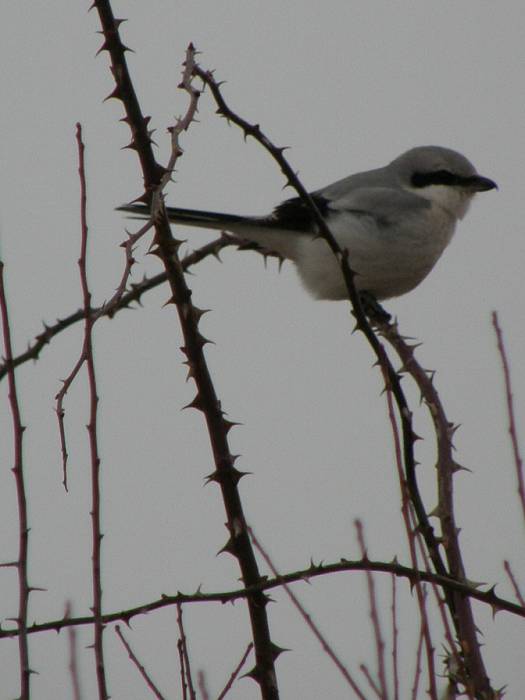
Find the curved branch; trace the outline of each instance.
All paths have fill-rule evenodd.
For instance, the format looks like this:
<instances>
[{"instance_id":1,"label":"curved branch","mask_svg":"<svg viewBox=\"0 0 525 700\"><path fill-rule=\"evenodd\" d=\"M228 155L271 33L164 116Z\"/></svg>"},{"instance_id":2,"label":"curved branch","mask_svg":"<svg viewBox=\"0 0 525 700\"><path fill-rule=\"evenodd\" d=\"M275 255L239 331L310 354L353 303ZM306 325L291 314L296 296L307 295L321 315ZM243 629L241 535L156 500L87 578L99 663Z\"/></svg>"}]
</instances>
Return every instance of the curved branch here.
<instances>
[{"instance_id":1,"label":"curved branch","mask_svg":"<svg viewBox=\"0 0 525 700\"><path fill-rule=\"evenodd\" d=\"M120 621L126 623L134 617L179 604L202 603L212 603L217 602L222 604L245 598L254 592L263 592L278 588L284 583L292 584L331 574L370 571L391 575L407 580L411 587L419 581L429 582L449 591L453 591L472 598L491 607L494 612L505 612L525 618L525 607L496 595L493 587L486 591L481 591L467 583L422 570L418 570L399 564L396 560L388 562L367 559L349 560L343 558L339 561L331 564L311 564L308 568L266 579L251 587L212 593L202 593L200 588L193 594L162 595L159 599L121 611L102 615L101 620L106 624ZM32 625L26 629L29 634L50 631L58 631L68 627L94 624L94 616L66 617L61 619ZM19 636L19 630L0 629L0 638Z\"/></svg>"}]
</instances>

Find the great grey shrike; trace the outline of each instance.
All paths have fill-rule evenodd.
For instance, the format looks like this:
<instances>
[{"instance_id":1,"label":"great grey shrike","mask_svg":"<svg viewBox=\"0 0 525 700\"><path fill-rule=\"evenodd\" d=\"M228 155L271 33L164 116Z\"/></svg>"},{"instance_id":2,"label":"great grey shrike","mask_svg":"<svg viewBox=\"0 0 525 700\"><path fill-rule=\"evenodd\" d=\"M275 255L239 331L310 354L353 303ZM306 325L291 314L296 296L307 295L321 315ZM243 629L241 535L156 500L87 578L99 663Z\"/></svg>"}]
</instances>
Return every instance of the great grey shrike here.
<instances>
[{"instance_id":1,"label":"great grey shrike","mask_svg":"<svg viewBox=\"0 0 525 700\"><path fill-rule=\"evenodd\" d=\"M350 267L356 272L355 285L358 291L369 293L379 300L401 295L415 288L429 273L452 238L457 222L464 217L475 194L497 188L496 182L480 175L466 157L452 150L436 146L423 146L408 150L384 167L354 174L313 192L312 196L340 248L348 250ZM347 298L348 294L338 262L326 242L317 236L317 229L310 208L297 196L279 204L269 216L245 216L171 207L167 207L168 220L184 225L227 231L242 240L252 242L293 262L305 287L315 298L336 300ZM146 205L130 204L118 209L140 216L150 216Z\"/></svg>"}]
</instances>

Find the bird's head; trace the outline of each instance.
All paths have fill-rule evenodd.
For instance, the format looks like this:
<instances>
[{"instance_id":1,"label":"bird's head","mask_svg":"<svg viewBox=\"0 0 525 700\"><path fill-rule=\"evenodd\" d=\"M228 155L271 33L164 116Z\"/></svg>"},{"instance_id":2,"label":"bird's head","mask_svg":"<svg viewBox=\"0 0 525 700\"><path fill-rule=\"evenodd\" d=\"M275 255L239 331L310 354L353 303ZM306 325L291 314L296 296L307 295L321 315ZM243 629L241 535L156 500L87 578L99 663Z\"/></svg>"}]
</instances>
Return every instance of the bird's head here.
<instances>
[{"instance_id":1,"label":"bird's head","mask_svg":"<svg viewBox=\"0 0 525 700\"><path fill-rule=\"evenodd\" d=\"M403 188L428 200L444 209L457 220L463 218L467 211L473 196L477 193L497 188L496 183L491 179L481 176L467 158L453 150L436 146L424 146L414 148L404 153L393 161L387 167L397 178L399 183Z\"/></svg>"}]
</instances>

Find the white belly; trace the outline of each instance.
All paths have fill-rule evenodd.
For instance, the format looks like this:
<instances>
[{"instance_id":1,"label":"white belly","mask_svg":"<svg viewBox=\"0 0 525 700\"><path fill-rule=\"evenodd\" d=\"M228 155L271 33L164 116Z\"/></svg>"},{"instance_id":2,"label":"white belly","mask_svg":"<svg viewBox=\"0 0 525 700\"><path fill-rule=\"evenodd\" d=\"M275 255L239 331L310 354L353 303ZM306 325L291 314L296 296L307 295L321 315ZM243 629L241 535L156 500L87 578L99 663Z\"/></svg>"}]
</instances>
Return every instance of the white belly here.
<instances>
[{"instance_id":1,"label":"white belly","mask_svg":"<svg viewBox=\"0 0 525 700\"><path fill-rule=\"evenodd\" d=\"M357 290L367 290L380 299L402 295L415 287L426 277L437 261L453 235L455 226L454 219L441 210L433 209L415 216L402 227L390 226L378 228L371 219L357 217L350 228L348 224L348 216L331 221L331 229L340 246L348 249L350 266L356 273L355 282ZM348 296L342 275L334 255L325 240L299 236L293 258L304 286L315 298L338 300Z\"/></svg>"}]
</instances>

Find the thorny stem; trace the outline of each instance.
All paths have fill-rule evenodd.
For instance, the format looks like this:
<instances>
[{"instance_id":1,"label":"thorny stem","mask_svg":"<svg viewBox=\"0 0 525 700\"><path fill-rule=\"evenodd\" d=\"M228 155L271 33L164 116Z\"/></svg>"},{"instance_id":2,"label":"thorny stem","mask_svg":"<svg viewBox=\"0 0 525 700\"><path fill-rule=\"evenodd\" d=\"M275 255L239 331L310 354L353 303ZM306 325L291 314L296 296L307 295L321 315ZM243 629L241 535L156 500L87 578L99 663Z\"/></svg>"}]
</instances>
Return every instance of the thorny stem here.
<instances>
[{"instance_id":1,"label":"thorny stem","mask_svg":"<svg viewBox=\"0 0 525 700\"><path fill-rule=\"evenodd\" d=\"M287 181L309 207L314 217L320 235L324 238L339 262L357 323L356 327L363 332L375 355L384 377L387 390L391 390L395 398L401 421L403 437L403 452L407 483L412 503L418 518L418 526L424 537L437 573L443 575L448 573L439 551L439 547L418 489L415 466L414 449L415 434L412 428L412 417L397 374L392 365L382 345L375 334L367 318L353 281L354 274L349 265L348 251L340 248L311 196L306 190L283 155L284 149L276 147L261 130L259 124L251 124L231 110L224 100L220 88L212 73L196 66L194 71L210 89L217 105L217 112L241 128L246 137L251 136L265 148L278 164Z\"/></svg>"},{"instance_id":2,"label":"thorny stem","mask_svg":"<svg viewBox=\"0 0 525 700\"><path fill-rule=\"evenodd\" d=\"M258 124L250 124L230 109L223 98L220 88L212 73L195 66L195 72L210 89L217 105L219 113L239 126L246 136L252 136L267 150L279 165L289 184L293 187L308 206L314 216L320 235L324 238L339 262L358 327L365 336L375 354L384 377L387 390L393 392L402 424L404 460L407 484L411 501L417 517L418 525L437 573L447 575L447 568L441 556L438 543L424 506L417 483L414 454L414 442L416 438L412 426L411 412L400 384L400 379L367 319L353 281L354 273L351 268L347 250L341 249L309 193L305 189L283 155L283 149L275 146L262 131ZM475 696L484 700L495 696L486 673L481 655L472 613L468 600L455 596L448 596L447 600L465 656L465 678L463 682L474 691ZM452 492L452 476L454 463L446 455L448 436L448 429L444 440L437 432L440 470L447 472L438 481L440 492L440 506L444 511L441 521L449 572L453 577L463 579L464 574L453 515ZM388 325L379 319L375 322L381 326ZM459 614L456 608L457 604L461 607Z\"/></svg>"},{"instance_id":3,"label":"thorny stem","mask_svg":"<svg viewBox=\"0 0 525 700\"><path fill-rule=\"evenodd\" d=\"M230 451L227 436L232 424L225 419L205 359L203 348L206 341L197 329L201 312L191 303L191 293L187 286L177 252L179 244L173 239L168 221L162 205L160 187L167 170L157 163L153 153L147 118L143 117L130 77L125 57L125 48L120 39L118 28L120 22L113 17L111 6L108 0L95 0L93 4L99 15L104 37L102 49L109 52L116 87L111 96L122 101L132 136L130 147L137 151L141 164L144 181L143 202L155 204L155 252L161 260L167 276L171 296L169 301L175 305L184 339L184 348L190 373L197 387L197 395L191 405L204 414L212 447L216 471L208 478L219 483L227 516L229 539L223 550L232 553L239 563L244 584L248 587L259 582L261 578L254 552L247 533L244 514L237 486L242 474L235 469L233 456ZM263 700L277 700L279 696L274 661L280 652L271 640L266 610L267 598L260 592L249 594L247 601L254 643L256 664L249 675L259 684ZM190 44L185 61L193 63L194 49ZM189 123L193 119L191 102Z\"/></svg>"},{"instance_id":4,"label":"thorny stem","mask_svg":"<svg viewBox=\"0 0 525 700\"><path fill-rule=\"evenodd\" d=\"M504 611L525 618L525 605L521 605L497 596L492 588L486 593L463 583L426 571L404 566L395 561L391 562L375 561L370 559L353 561L342 558L339 562L328 564L313 564L305 569L280 575L276 578L264 579L249 588L204 594L200 590L193 594L162 595L159 599L117 612L103 614L101 618L104 624L120 621L127 623L134 617L178 604L218 602L222 604L245 598L255 592L268 591L281 587L284 582L289 584L335 573L362 572L367 570L390 574L407 580L411 587L422 581L430 582L442 588L456 591L473 598L497 611ZM27 628L28 634L59 630L74 625L92 625L94 621L93 615L73 618L63 618L33 625ZM15 637L19 634L18 629L0 629L0 638Z\"/></svg>"},{"instance_id":5,"label":"thorny stem","mask_svg":"<svg viewBox=\"0 0 525 700\"><path fill-rule=\"evenodd\" d=\"M443 544L451 577L460 581L466 581L465 571L458 536L459 531L455 522L453 496L453 475L459 468L452 456L452 438L455 428L448 420L431 378L415 359L414 348L407 345L398 333L394 324L382 323L380 327L382 333L400 357L404 371L408 372L415 382L428 409L433 422L437 441L438 457L437 462L438 502L437 512L441 525ZM445 591L448 605L454 624L463 656L463 668L458 679L472 696L481 700L487 700L497 697L497 693L492 688L485 668L477 635L477 630L469 599L457 593Z\"/></svg>"},{"instance_id":6,"label":"thorny stem","mask_svg":"<svg viewBox=\"0 0 525 700\"><path fill-rule=\"evenodd\" d=\"M84 344L82 353L87 369L90 404L89 422L87 426L91 459L91 478L92 500L91 508L92 530L92 577L94 628L94 648L99 700L109 700L105 674L103 643L104 624L102 620L101 549L102 534L100 520L100 461L97 436L98 396L92 342L93 319L91 313L91 296L87 276L87 248L88 230L86 214L86 186L84 156L84 145L82 141L81 125L77 123L77 138L79 157L79 175L81 187L81 251L78 263L80 274L85 319L84 332Z\"/></svg>"},{"instance_id":7,"label":"thorny stem","mask_svg":"<svg viewBox=\"0 0 525 700\"><path fill-rule=\"evenodd\" d=\"M23 467L23 439L24 427L22 423L17 391L15 372L12 360L12 348L8 309L4 283L4 264L0 260L0 308L3 330L5 361L7 368L9 389L8 393L13 425L14 447L14 464L12 470L15 479L19 521L19 540L18 557L15 565L18 576L18 614L16 620L17 624L20 671L20 700L30 700L30 674L27 624L28 606L30 589L28 581L28 536L29 532L27 506L26 490Z\"/></svg>"},{"instance_id":8,"label":"thorny stem","mask_svg":"<svg viewBox=\"0 0 525 700\"><path fill-rule=\"evenodd\" d=\"M162 272L150 277L145 277L140 283L131 283L131 289L103 304L99 307L92 308L91 314L94 321L104 317L112 318L118 312L129 308L133 302L140 304L143 294L165 283L167 279L166 273ZM36 360L45 346L56 336L68 328L85 319L85 309L81 308L51 325L45 325L43 332L36 336L34 342L28 346L27 350L12 359L11 364L15 368L31 360ZM200 247L187 255L180 261L184 272L188 269L210 255L218 256L220 251L227 247L234 245L239 245L239 241L224 233L223 235L213 241ZM6 360L0 366L0 381L8 374L8 366Z\"/></svg>"},{"instance_id":9,"label":"thorny stem","mask_svg":"<svg viewBox=\"0 0 525 700\"><path fill-rule=\"evenodd\" d=\"M419 534L412 524L413 514L409 507L410 502L408 488L404 476L399 432L394 411L392 395L387 391L386 398L389 419L391 424L394 443L394 454L401 490L401 510L407 538L412 567L417 570L418 562L416 544ZM421 639L425 646L429 683L429 694L432 700L437 700L437 691L435 683L434 649L431 638L425 591L421 583L422 579L414 581L416 595L420 616Z\"/></svg>"}]
</instances>

